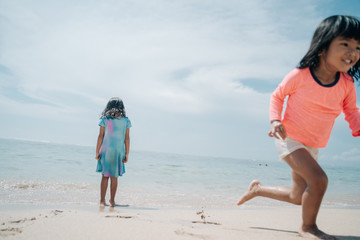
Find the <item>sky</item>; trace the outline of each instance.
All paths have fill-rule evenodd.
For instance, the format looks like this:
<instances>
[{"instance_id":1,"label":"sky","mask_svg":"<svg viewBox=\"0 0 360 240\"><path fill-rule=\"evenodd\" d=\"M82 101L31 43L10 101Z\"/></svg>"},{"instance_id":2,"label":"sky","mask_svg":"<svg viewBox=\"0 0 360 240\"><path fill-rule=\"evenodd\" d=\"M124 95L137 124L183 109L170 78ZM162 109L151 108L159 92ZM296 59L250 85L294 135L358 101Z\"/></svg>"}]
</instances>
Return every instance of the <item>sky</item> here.
<instances>
[{"instance_id":1,"label":"sky","mask_svg":"<svg viewBox=\"0 0 360 240\"><path fill-rule=\"evenodd\" d=\"M304 0L298 1L276 0L255 0L249 1L227 0L81 0L77 1L31 0L0 0L0 137L90 146L95 146L99 130L99 117L108 100L115 96L122 98L132 125L130 132L132 150L160 152L269 161L278 161L273 140L266 135L269 129L269 100L272 92L288 72L294 69L308 49L314 30L323 19L331 15L344 14L360 17L360 0ZM348 125L342 114L336 121L327 149L320 149L320 160L331 161L360 161L359 138L352 137Z\"/></svg>"}]
</instances>

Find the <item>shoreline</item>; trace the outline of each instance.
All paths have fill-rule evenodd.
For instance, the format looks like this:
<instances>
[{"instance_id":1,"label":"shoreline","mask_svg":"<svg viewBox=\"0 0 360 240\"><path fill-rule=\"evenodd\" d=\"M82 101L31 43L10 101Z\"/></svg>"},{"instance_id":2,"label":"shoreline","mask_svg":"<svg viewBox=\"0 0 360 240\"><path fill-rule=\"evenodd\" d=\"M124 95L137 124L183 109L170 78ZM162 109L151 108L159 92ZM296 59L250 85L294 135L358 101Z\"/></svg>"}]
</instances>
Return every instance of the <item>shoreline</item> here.
<instances>
[{"instance_id":1,"label":"shoreline","mask_svg":"<svg viewBox=\"0 0 360 240\"><path fill-rule=\"evenodd\" d=\"M116 203L115 210L177 210L195 210L193 211L204 209L218 211L256 210L263 210L286 209L301 208L301 206L274 201L279 204L270 205L252 204L245 204L238 207L235 203L233 207L225 206L196 206L158 206L160 205L154 206L149 205L147 206L140 205L120 204ZM0 212L13 211L24 211L58 209L72 210L93 211L97 210L99 208L99 204L95 203L91 204L64 204L60 203L54 204L26 203L0 203ZM320 212L323 209L344 210L355 211L360 210L360 206L354 205L348 205L344 206L336 205L327 205L323 204L320 208ZM109 208L108 202L104 209Z\"/></svg>"},{"instance_id":2,"label":"shoreline","mask_svg":"<svg viewBox=\"0 0 360 240\"><path fill-rule=\"evenodd\" d=\"M145 209L157 210L161 209L184 210L208 209L215 210L235 210L239 209L248 210L277 209L299 208L299 206L279 201L259 197L254 199L243 205L237 207L235 199L233 205L225 204L227 205L220 205L208 203L198 204L193 205L189 204L184 205L178 204L161 204L161 201L155 204L136 204L132 205L127 202L120 202L116 201L117 208L122 209L132 209L147 210ZM31 203L27 202L16 202L12 203L4 202L0 204L0 212L12 210L16 211L21 210L30 210L35 209L39 210L46 209L53 209L57 208L73 210L88 210L92 211L99 206L97 202L74 202L70 203L58 202L54 203L44 202L35 202ZM323 202L320 209L356 210L360 210L360 205L341 204L330 204Z\"/></svg>"},{"instance_id":3,"label":"shoreline","mask_svg":"<svg viewBox=\"0 0 360 240\"><path fill-rule=\"evenodd\" d=\"M101 210L98 206L45 206L37 208L31 208L5 209L0 208L0 239L18 240L33 239L41 240L50 239L66 239L70 240L107 238L108 239L129 239L133 240L148 239L166 240L171 239L224 239L228 240L237 239L261 240L265 239L290 240L300 239L297 233L301 223L301 207L297 206L281 207L266 207L260 209L256 207L241 207L230 209L219 209L204 208L200 209L160 208L145 208L133 206L112 208L108 206ZM318 217L318 225L320 229L343 240L360 240L360 209L343 209L321 208Z\"/></svg>"}]
</instances>

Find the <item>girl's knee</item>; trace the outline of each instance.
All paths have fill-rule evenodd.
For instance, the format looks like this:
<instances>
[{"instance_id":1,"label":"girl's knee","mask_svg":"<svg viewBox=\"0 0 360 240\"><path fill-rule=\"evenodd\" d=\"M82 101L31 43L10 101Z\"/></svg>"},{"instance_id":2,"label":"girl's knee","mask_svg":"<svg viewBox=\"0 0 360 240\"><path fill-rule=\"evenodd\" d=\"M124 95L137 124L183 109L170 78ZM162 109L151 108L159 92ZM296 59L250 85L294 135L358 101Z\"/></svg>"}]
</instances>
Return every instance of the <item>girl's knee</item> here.
<instances>
[{"instance_id":1,"label":"girl's knee","mask_svg":"<svg viewBox=\"0 0 360 240\"><path fill-rule=\"evenodd\" d=\"M118 177L117 179L117 177L109 177L111 178L111 182L117 182Z\"/></svg>"},{"instance_id":2,"label":"girl's knee","mask_svg":"<svg viewBox=\"0 0 360 240\"><path fill-rule=\"evenodd\" d=\"M327 186L328 182L328 178L325 172L322 172L322 174L319 174L317 181L322 185Z\"/></svg>"},{"instance_id":3,"label":"girl's knee","mask_svg":"<svg viewBox=\"0 0 360 240\"><path fill-rule=\"evenodd\" d=\"M310 186L315 188L319 191L324 193L326 191L328 184L328 179L327 175L323 172L323 173L316 176L310 184L311 184Z\"/></svg>"},{"instance_id":4,"label":"girl's knee","mask_svg":"<svg viewBox=\"0 0 360 240\"><path fill-rule=\"evenodd\" d=\"M302 198L304 193L306 189L306 186L305 188L301 188L300 190L300 188L296 189L293 188L290 194L290 199L291 203L295 204L296 205L301 205L302 203Z\"/></svg>"},{"instance_id":5,"label":"girl's knee","mask_svg":"<svg viewBox=\"0 0 360 240\"><path fill-rule=\"evenodd\" d=\"M290 195L291 203L297 205L301 205L302 203L302 193L301 195L299 194L292 194Z\"/></svg>"}]
</instances>

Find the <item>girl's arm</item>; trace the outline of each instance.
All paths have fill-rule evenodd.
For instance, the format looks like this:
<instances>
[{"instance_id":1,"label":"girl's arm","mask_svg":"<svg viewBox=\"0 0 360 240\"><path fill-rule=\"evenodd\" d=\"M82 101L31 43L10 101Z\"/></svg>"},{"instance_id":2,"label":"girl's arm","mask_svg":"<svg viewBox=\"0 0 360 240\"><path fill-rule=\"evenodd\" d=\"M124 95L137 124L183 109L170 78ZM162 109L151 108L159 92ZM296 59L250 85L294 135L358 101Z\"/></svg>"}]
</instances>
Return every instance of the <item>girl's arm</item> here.
<instances>
[{"instance_id":1,"label":"girl's arm","mask_svg":"<svg viewBox=\"0 0 360 240\"><path fill-rule=\"evenodd\" d=\"M100 148L102 144L104 136L104 129L106 129L102 126L100 126L100 129L97 141L96 150L96 155L95 159L100 160L100 158L99 154Z\"/></svg>"},{"instance_id":2,"label":"girl's arm","mask_svg":"<svg viewBox=\"0 0 360 240\"><path fill-rule=\"evenodd\" d=\"M128 162L128 158L130 146L130 129L128 128L126 129L125 140L125 148L126 152L125 159L124 158L123 162L126 163Z\"/></svg>"},{"instance_id":3,"label":"girl's arm","mask_svg":"<svg viewBox=\"0 0 360 240\"><path fill-rule=\"evenodd\" d=\"M281 116L286 95L285 91L284 90L284 82L282 82L272 94L271 96L270 103L270 121L271 127L269 133L268 131L268 136L273 137L280 139L280 137L284 140L287 136L285 128L281 122Z\"/></svg>"},{"instance_id":4,"label":"girl's arm","mask_svg":"<svg viewBox=\"0 0 360 240\"><path fill-rule=\"evenodd\" d=\"M271 95L269 112L270 114L270 120L271 128L268 134L270 137L274 137L278 139L282 138L284 140L287 136L286 130L284 126L281 121L282 119L282 113L285 100L286 97L294 92L296 79L297 79L299 75L298 71L292 71L287 75Z\"/></svg>"},{"instance_id":5,"label":"girl's arm","mask_svg":"<svg viewBox=\"0 0 360 240\"><path fill-rule=\"evenodd\" d=\"M270 113L270 124L274 121L281 121L282 117L282 113L285 100L286 97L292 94L296 91L298 78L299 79L301 79L303 73L298 69L295 69L286 75L282 81L271 95L270 104L269 115Z\"/></svg>"},{"instance_id":6,"label":"girl's arm","mask_svg":"<svg viewBox=\"0 0 360 240\"><path fill-rule=\"evenodd\" d=\"M356 99L356 92L354 84L352 84L350 90L343 103L343 111L345 115L345 119L348 123L349 121L349 126L352 131L352 135L355 137L359 137L360 135L360 114L359 109L356 105L357 100Z\"/></svg>"}]
</instances>

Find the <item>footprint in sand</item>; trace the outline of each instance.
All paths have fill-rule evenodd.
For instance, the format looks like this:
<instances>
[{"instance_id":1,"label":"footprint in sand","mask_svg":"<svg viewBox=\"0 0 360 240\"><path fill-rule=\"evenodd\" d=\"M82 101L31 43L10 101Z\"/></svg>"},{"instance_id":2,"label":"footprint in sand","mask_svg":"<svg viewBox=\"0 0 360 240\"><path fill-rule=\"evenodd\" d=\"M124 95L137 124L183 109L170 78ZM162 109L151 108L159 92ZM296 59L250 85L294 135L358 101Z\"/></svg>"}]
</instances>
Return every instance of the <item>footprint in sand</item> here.
<instances>
[{"instance_id":1,"label":"footprint in sand","mask_svg":"<svg viewBox=\"0 0 360 240\"><path fill-rule=\"evenodd\" d=\"M128 216L114 215L109 215L104 217L109 218L122 218L127 219L134 218L132 216Z\"/></svg>"},{"instance_id":2,"label":"footprint in sand","mask_svg":"<svg viewBox=\"0 0 360 240\"><path fill-rule=\"evenodd\" d=\"M201 239L205 240L210 238L209 237L205 235L197 234L186 232L183 230L179 230L175 231L175 234L181 236L188 236Z\"/></svg>"},{"instance_id":3,"label":"footprint in sand","mask_svg":"<svg viewBox=\"0 0 360 240\"><path fill-rule=\"evenodd\" d=\"M30 219L27 219L27 218L15 221L11 221L8 223L14 224L25 223L23 222L29 221L33 221L37 219L34 217Z\"/></svg>"},{"instance_id":4,"label":"footprint in sand","mask_svg":"<svg viewBox=\"0 0 360 240\"><path fill-rule=\"evenodd\" d=\"M201 211L195 213L198 215L200 215L202 221L192 221L192 223L196 223L207 224L220 225L222 224L214 222L206 221L206 217L203 209L202 211ZM208 217L210 217L209 215Z\"/></svg>"},{"instance_id":5,"label":"footprint in sand","mask_svg":"<svg viewBox=\"0 0 360 240\"><path fill-rule=\"evenodd\" d=\"M21 228L17 228L9 227L8 228L2 229L0 229L0 237L4 237L13 236L17 234L22 233L22 229Z\"/></svg>"},{"instance_id":6,"label":"footprint in sand","mask_svg":"<svg viewBox=\"0 0 360 240\"><path fill-rule=\"evenodd\" d=\"M30 219L26 218L18 220L10 221L7 223L5 223L5 222L1 224L2 226L9 225L10 225L10 226L0 229L0 236L3 237L10 236L14 236L14 235L22 233L22 228L18 227L12 227L11 225L16 225L24 223L29 221L33 221L37 219L34 217Z\"/></svg>"},{"instance_id":7,"label":"footprint in sand","mask_svg":"<svg viewBox=\"0 0 360 240\"><path fill-rule=\"evenodd\" d=\"M64 212L65 211L58 210L54 210L50 212L52 213L52 214L56 216Z\"/></svg>"},{"instance_id":8,"label":"footprint in sand","mask_svg":"<svg viewBox=\"0 0 360 240\"><path fill-rule=\"evenodd\" d=\"M8 221L7 223L3 222L1 225L5 227L3 228L1 228L0 231L0 238L10 236L14 236L14 235L22 233L24 227L28 226L27 225L26 223L31 222L37 220L36 216L31 218L26 218L18 220ZM58 210L54 210L50 212L50 213L56 216L57 215L61 213L63 213L63 211ZM11 226L13 225L19 226L17 227ZM46 218L49 216L43 216Z\"/></svg>"}]
</instances>

